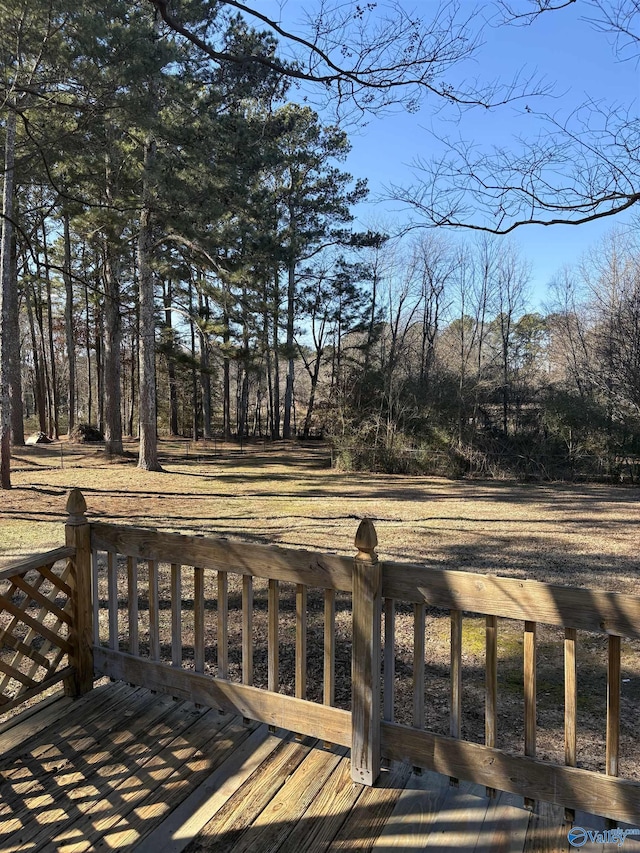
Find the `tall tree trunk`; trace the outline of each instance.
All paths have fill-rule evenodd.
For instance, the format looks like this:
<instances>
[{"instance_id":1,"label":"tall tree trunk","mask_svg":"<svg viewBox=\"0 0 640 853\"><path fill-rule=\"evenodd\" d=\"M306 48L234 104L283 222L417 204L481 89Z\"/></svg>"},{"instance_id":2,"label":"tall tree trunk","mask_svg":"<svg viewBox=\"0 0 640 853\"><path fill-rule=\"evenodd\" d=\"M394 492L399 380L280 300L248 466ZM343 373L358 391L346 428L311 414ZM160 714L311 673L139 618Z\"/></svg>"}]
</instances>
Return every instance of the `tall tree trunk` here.
<instances>
[{"instance_id":1,"label":"tall tree trunk","mask_svg":"<svg viewBox=\"0 0 640 853\"><path fill-rule=\"evenodd\" d=\"M276 268L274 280L274 297L272 318L273 320L273 357L274 361L273 378L272 432L272 439L277 440L280 436L280 386L279 363L279 310L280 306L279 283L279 274Z\"/></svg>"},{"instance_id":2,"label":"tall tree trunk","mask_svg":"<svg viewBox=\"0 0 640 853\"><path fill-rule=\"evenodd\" d=\"M175 359L173 355L173 351L174 341L172 327L172 281L169 279L166 284L163 296L165 315L165 325L167 337L167 344L168 348L166 357L169 386L170 416L169 419L169 430L171 436L177 436L179 431L178 426L178 403Z\"/></svg>"},{"instance_id":3,"label":"tall tree trunk","mask_svg":"<svg viewBox=\"0 0 640 853\"><path fill-rule=\"evenodd\" d=\"M138 383L139 375L138 367L139 361L139 349L138 344L139 340L138 333L138 323L131 332L131 350L130 373L130 401L127 428L127 433L130 438L135 438L134 431L136 407L136 387Z\"/></svg>"},{"instance_id":4,"label":"tall tree trunk","mask_svg":"<svg viewBox=\"0 0 640 853\"><path fill-rule=\"evenodd\" d=\"M269 319L267 303L267 294L265 285L263 313L263 347L266 369L267 391L267 401L266 428L270 431L272 439L274 430L273 407L273 386L271 353L269 339Z\"/></svg>"},{"instance_id":5,"label":"tall tree trunk","mask_svg":"<svg viewBox=\"0 0 640 853\"><path fill-rule=\"evenodd\" d=\"M11 439L10 390L10 354L12 346L15 347L18 334L18 327L11 328L9 310L11 299L10 294L13 284L11 277L11 257L15 162L16 116L14 109L9 108L6 121L3 200L2 238L0 252L0 489L11 489L10 462Z\"/></svg>"},{"instance_id":6,"label":"tall tree trunk","mask_svg":"<svg viewBox=\"0 0 640 853\"><path fill-rule=\"evenodd\" d=\"M190 331L191 345L191 369L192 391L192 436L194 441L198 441L198 421L199 407L198 380L196 368L196 349L195 344L196 336L195 323L193 318L194 314L193 287L190 278L188 291L189 297Z\"/></svg>"},{"instance_id":7,"label":"tall tree trunk","mask_svg":"<svg viewBox=\"0 0 640 853\"><path fill-rule=\"evenodd\" d=\"M153 274L150 264L150 260L153 241L151 204L153 195L151 174L155 160L156 150L155 140L150 134L145 141L144 154L143 204L140 219L138 246L139 302L140 309L139 336L139 414L140 438L138 468L145 470L162 471L157 454L157 409L155 355L155 328Z\"/></svg>"},{"instance_id":8,"label":"tall tree trunk","mask_svg":"<svg viewBox=\"0 0 640 853\"><path fill-rule=\"evenodd\" d=\"M103 392L99 398L104 400L105 452L109 455L123 455L121 400L121 327L120 294L117 263L113 254L114 250L107 236L104 247L104 281L105 291L104 314L103 371Z\"/></svg>"},{"instance_id":9,"label":"tall tree trunk","mask_svg":"<svg viewBox=\"0 0 640 853\"><path fill-rule=\"evenodd\" d=\"M39 428L41 432L45 433L47 428L46 421L45 388L45 383L40 356L32 303L31 286L27 283L25 287L25 300L27 311L32 347L32 351L34 366L34 393L35 405L39 421Z\"/></svg>"},{"instance_id":10,"label":"tall tree trunk","mask_svg":"<svg viewBox=\"0 0 640 853\"><path fill-rule=\"evenodd\" d=\"M65 324L68 367L68 435L70 436L75 426L76 394L76 362L75 341L73 325L73 288L71 272L71 248L69 214L65 211L64 218L64 255L63 274L66 292L65 313Z\"/></svg>"},{"instance_id":11,"label":"tall tree trunk","mask_svg":"<svg viewBox=\"0 0 640 853\"><path fill-rule=\"evenodd\" d=\"M314 409L316 392L318 383L321 361L321 351L317 351L316 357L313 370L309 372L311 384L305 420L303 430L303 438L309 438L312 417Z\"/></svg>"},{"instance_id":12,"label":"tall tree trunk","mask_svg":"<svg viewBox=\"0 0 640 853\"><path fill-rule=\"evenodd\" d=\"M295 369L294 352L294 326L295 304L295 262L292 258L289 263L288 274L287 308L286 344L288 363L285 392L283 427L283 439L291 439L291 418L294 388L294 373Z\"/></svg>"},{"instance_id":13,"label":"tall tree trunk","mask_svg":"<svg viewBox=\"0 0 640 853\"><path fill-rule=\"evenodd\" d=\"M47 315L48 341L51 383L50 388L50 411L49 434L56 439L59 437L59 408L54 340L51 276L48 253L48 238L44 216L42 222L43 250L45 278L47 299Z\"/></svg>"},{"instance_id":14,"label":"tall tree trunk","mask_svg":"<svg viewBox=\"0 0 640 853\"><path fill-rule=\"evenodd\" d=\"M206 328L200 330L200 374L202 399L203 439L210 440L212 436L211 427L211 381L210 366L208 333ZM208 298L199 294L199 303L201 316L204 320L206 325L209 320L209 307Z\"/></svg>"},{"instance_id":15,"label":"tall tree trunk","mask_svg":"<svg viewBox=\"0 0 640 853\"><path fill-rule=\"evenodd\" d=\"M224 298L225 302L223 313L223 419L223 435L225 440L229 440L231 436L230 401L230 359L229 355L230 339L230 318L226 300L230 299L230 294L225 293Z\"/></svg>"},{"instance_id":16,"label":"tall tree trunk","mask_svg":"<svg viewBox=\"0 0 640 853\"><path fill-rule=\"evenodd\" d=\"M20 337L18 333L14 342L9 351L9 373L11 404L10 408L11 414L11 423L12 445L17 446L23 446L25 442L24 429L24 413L22 391L22 361L20 349ZM9 301L8 311L9 323L9 328L19 329L19 315L17 277L17 247L14 232L11 242L11 256L10 260L12 285L9 289L8 297Z\"/></svg>"},{"instance_id":17,"label":"tall tree trunk","mask_svg":"<svg viewBox=\"0 0 640 853\"><path fill-rule=\"evenodd\" d=\"M87 364L87 421L90 425L92 421L92 387L91 364L90 329L90 317L89 294L88 284L85 278L84 290L86 317L86 329L85 344Z\"/></svg>"},{"instance_id":18,"label":"tall tree trunk","mask_svg":"<svg viewBox=\"0 0 640 853\"><path fill-rule=\"evenodd\" d=\"M105 430L104 407L104 393L105 375L103 335L104 318L104 313L100 306L96 306L94 321L94 325L96 361L96 381L97 403L97 421L99 431L104 434Z\"/></svg>"},{"instance_id":19,"label":"tall tree trunk","mask_svg":"<svg viewBox=\"0 0 640 853\"><path fill-rule=\"evenodd\" d=\"M246 363L243 362L239 367L238 383L237 406L237 430L239 439L247 436L248 403L248 373L246 367Z\"/></svg>"}]
</instances>

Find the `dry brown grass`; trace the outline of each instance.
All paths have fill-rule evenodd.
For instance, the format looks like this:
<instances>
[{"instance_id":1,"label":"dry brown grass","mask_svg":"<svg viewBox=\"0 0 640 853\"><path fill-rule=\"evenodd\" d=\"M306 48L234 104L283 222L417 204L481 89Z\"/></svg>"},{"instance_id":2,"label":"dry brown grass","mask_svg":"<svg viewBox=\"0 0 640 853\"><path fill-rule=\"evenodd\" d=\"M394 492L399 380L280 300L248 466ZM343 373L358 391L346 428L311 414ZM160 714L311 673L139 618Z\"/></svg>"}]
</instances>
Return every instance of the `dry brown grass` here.
<instances>
[{"instance_id":1,"label":"dry brown grass","mask_svg":"<svg viewBox=\"0 0 640 853\"><path fill-rule=\"evenodd\" d=\"M62 544L65 495L74 485L83 489L91 518L282 545L353 554L353 537L360 517L375 519L381 558L426 563L433 566L638 593L636 522L639 489L596 485L523 485L501 482L469 482L420 477L341 473L330 469L328 452L322 447L254 445L241 452L237 446L175 442L161 443L165 473L138 472L134 459L110 462L94 449L64 444L62 458L59 445L21 449L14 459L13 490L2 495L0 511L0 564L22 554ZM603 768L606 683L606 650L602 637L582 635L579 656L579 760L583 766ZM539 755L562 761L562 637L559 631L543 628L538 643ZM499 648L499 745L522 752L522 625L501 622ZM426 642L426 725L448 734L449 647L447 615L433 611L428 615ZM464 678L463 735L482 743L484 731L484 620L470 616L464 619L463 648ZM639 757L640 646L636 643L623 643L623 687L622 774L638 776ZM397 622L397 715L401 721L410 722L413 618L410 608L400 606ZM348 702L348 614L345 609L337 622L343 650L338 695L340 704ZM282 690L291 690L291 615L283 600ZM256 680L266 680L266 656L259 643L267 607L258 587L256 598ZM321 638L320 610L311 618L310 667L317 670ZM231 646L238 645L239 626L232 622Z\"/></svg>"}]
</instances>

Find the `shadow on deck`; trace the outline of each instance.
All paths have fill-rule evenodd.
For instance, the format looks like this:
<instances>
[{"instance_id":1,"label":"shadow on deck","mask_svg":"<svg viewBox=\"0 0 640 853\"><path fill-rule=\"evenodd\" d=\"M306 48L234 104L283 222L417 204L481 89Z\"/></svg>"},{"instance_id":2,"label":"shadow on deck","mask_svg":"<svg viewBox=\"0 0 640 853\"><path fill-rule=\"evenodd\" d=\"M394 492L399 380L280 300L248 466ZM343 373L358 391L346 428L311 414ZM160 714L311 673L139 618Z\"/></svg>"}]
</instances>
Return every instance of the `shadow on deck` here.
<instances>
[{"instance_id":1,"label":"shadow on deck","mask_svg":"<svg viewBox=\"0 0 640 853\"><path fill-rule=\"evenodd\" d=\"M374 788L351 782L348 751L268 727L116 682L101 685L80 699L56 698L39 704L6 724L0 732L1 761L0 852L132 850L147 853L187 851L302 853L343 850L362 851L550 851L571 850L561 807L540 804L543 811L535 816L523 808L521 798L504 793L490 800L478 785L450 786L449 779L427 771L418 776L406 765L396 764L385 770ZM576 823L591 829L605 829L602 819L578 814ZM585 850L617 850L619 846L588 841ZM624 850L640 849L638 841L632 836L625 841Z\"/></svg>"}]
</instances>

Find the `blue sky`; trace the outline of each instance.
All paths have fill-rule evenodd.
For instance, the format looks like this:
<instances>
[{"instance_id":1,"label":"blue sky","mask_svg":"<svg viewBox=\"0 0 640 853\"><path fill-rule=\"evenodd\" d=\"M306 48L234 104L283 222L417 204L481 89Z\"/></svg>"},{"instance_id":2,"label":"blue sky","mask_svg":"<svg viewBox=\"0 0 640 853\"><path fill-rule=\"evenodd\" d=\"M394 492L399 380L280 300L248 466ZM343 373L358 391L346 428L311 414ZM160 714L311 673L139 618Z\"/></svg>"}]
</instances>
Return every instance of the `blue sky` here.
<instances>
[{"instance_id":1,"label":"blue sky","mask_svg":"<svg viewBox=\"0 0 640 853\"><path fill-rule=\"evenodd\" d=\"M503 27L491 29L475 63L462 66L457 73L462 77L510 79L520 67L544 76L554 86L554 99L545 103L531 99L529 106L553 112L579 106L589 98L633 107L636 117L640 108L640 70L634 57L622 62L615 57L612 37L598 32L582 18L589 8L580 0L565 9L544 15L532 27ZM536 129L530 116L522 111L522 104L489 111L480 109L467 112L458 127L446 121L442 114L433 113L434 101L426 101L417 115L399 111L381 118L371 118L367 126L349 134L353 147L346 166L355 177L367 177L373 200L358 207L358 222L364 226L377 219L405 221L410 215L396 202L374 202L389 184L411 184L412 164L419 155L427 159L437 144L428 131L431 127L439 134L459 132L464 138L492 145L509 146L516 135L530 136ZM635 216L622 215L579 226L524 226L511 237L532 264L532 307L538 307L545 299L547 283L563 265L573 265L613 227L631 227ZM267 0L258 5L267 12L278 6L280 19L286 24L300 20L302 10L314 1L287 0L283 3ZM436 5L429 0L402 0L404 7L427 16L430 8ZM470 10L476 5L460 0L461 10ZM491 4L483 4L482 11L489 15Z\"/></svg>"}]
</instances>

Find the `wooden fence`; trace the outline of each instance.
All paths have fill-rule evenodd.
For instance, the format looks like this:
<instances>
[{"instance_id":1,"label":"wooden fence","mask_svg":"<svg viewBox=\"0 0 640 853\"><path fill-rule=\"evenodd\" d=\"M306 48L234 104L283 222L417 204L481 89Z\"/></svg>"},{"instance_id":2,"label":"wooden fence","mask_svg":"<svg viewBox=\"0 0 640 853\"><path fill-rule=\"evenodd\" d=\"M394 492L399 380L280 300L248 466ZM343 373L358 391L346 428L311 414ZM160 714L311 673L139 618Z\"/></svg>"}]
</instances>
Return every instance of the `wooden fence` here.
<instances>
[{"instance_id":1,"label":"wooden fence","mask_svg":"<svg viewBox=\"0 0 640 853\"><path fill-rule=\"evenodd\" d=\"M353 780L373 785L383 760L406 760L413 765L523 796L531 807L538 799L628 822L640 823L640 782L620 777L621 640L640 640L640 597L591 589L576 589L531 581L378 561L376 532L371 521L363 520L356 535L356 558L352 558L87 521L82 493L73 489L67 504L66 547L2 572L10 587L0 600L4 610L2 640L17 657L1 666L6 708L63 677L68 691L80 693L90 690L94 676L106 675L351 748ZM608 646L605 773L580 768L577 750L578 709L577 647L583 632L605 635ZM537 711L537 634L541 623L564 630L564 765L536 757ZM503 625L522 623L524 738L522 755L497 748L500 633ZM449 736L425 730L425 621L431 613L445 611L450 623ZM463 654L463 621L480 616L485 622L484 744L462 738ZM413 610L413 724L395 721L396 611ZM336 598L349 603L350 701L336 708ZM308 647L310 596L321 610L321 662L313 660L314 683L310 683ZM293 645L295 678L291 696L282 692L280 652ZM258 650L254 628L254 593L266 598L266 635ZM254 663L257 653L265 658L266 681L256 686ZM283 613L283 590L293 590L291 614ZM66 568L58 575L51 568L56 559L64 559ZM41 577L53 584L49 595L40 593ZM6 692L9 677L20 685L12 697ZM32 673L37 663L44 675L37 682ZM286 614L292 626L283 643ZM14 604L19 591L28 604ZM46 627L47 619L55 621L59 628Z\"/></svg>"}]
</instances>

